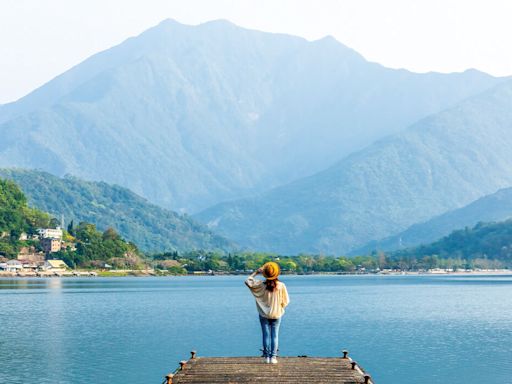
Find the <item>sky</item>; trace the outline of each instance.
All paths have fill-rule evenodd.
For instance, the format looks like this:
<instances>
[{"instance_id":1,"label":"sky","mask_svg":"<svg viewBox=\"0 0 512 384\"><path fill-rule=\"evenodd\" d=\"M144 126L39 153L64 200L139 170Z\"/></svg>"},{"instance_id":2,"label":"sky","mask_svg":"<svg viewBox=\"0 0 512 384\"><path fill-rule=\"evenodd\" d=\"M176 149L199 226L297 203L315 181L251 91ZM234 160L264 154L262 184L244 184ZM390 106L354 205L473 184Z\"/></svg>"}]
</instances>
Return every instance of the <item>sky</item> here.
<instances>
[{"instance_id":1,"label":"sky","mask_svg":"<svg viewBox=\"0 0 512 384\"><path fill-rule=\"evenodd\" d=\"M164 0L0 0L0 104L16 100L95 53L113 46L157 24L164 19L171 18L183 23L196 25L213 19L227 19L241 26L262 31L287 33L313 40L329 35L360 53L367 59L392 68L404 68L417 72L452 72L475 68L497 76L512 75L512 0L331 0L184 0L180 1Z\"/></svg>"}]
</instances>

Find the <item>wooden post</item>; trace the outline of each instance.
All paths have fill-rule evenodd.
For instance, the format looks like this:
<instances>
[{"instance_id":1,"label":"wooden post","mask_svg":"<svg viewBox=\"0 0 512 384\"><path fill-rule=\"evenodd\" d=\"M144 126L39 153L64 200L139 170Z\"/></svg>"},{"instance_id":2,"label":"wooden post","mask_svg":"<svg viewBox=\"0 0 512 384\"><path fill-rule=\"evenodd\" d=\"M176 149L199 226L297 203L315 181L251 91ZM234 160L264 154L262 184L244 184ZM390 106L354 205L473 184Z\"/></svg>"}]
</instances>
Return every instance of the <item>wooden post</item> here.
<instances>
[{"instance_id":1,"label":"wooden post","mask_svg":"<svg viewBox=\"0 0 512 384\"><path fill-rule=\"evenodd\" d=\"M192 360L196 358L196 351L192 351L190 352L191 354L191 358Z\"/></svg>"},{"instance_id":2,"label":"wooden post","mask_svg":"<svg viewBox=\"0 0 512 384\"><path fill-rule=\"evenodd\" d=\"M166 377L166 384L173 384L173 376L175 375L171 374L168 374Z\"/></svg>"},{"instance_id":3,"label":"wooden post","mask_svg":"<svg viewBox=\"0 0 512 384\"><path fill-rule=\"evenodd\" d=\"M370 382L371 377L368 375L366 375L364 376L365 382L363 383L367 384L371 383Z\"/></svg>"},{"instance_id":4,"label":"wooden post","mask_svg":"<svg viewBox=\"0 0 512 384\"><path fill-rule=\"evenodd\" d=\"M184 370L187 362L185 361L180 361L180 370Z\"/></svg>"},{"instance_id":5,"label":"wooden post","mask_svg":"<svg viewBox=\"0 0 512 384\"><path fill-rule=\"evenodd\" d=\"M341 351L343 352L343 358L346 359L348 358L348 353L350 353L346 350Z\"/></svg>"},{"instance_id":6,"label":"wooden post","mask_svg":"<svg viewBox=\"0 0 512 384\"><path fill-rule=\"evenodd\" d=\"M355 361L353 361L351 362L352 370L355 370L355 368L357 364Z\"/></svg>"}]
</instances>

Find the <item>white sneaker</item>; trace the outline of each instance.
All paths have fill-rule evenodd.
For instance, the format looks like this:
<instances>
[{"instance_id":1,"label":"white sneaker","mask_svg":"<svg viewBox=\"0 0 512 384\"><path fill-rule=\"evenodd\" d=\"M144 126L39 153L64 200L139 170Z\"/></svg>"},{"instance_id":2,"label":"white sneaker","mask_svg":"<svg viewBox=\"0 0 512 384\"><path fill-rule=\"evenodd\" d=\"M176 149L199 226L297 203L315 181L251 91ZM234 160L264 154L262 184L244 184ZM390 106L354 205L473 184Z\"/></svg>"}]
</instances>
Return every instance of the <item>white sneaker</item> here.
<instances>
[{"instance_id":1,"label":"white sneaker","mask_svg":"<svg viewBox=\"0 0 512 384\"><path fill-rule=\"evenodd\" d=\"M265 359L265 363L270 364L271 360L271 358L270 357L266 357Z\"/></svg>"},{"instance_id":2,"label":"white sneaker","mask_svg":"<svg viewBox=\"0 0 512 384\"><path fill-rule=\"evenodd\" d=\"M270 360L270 363L273 364L277 364L278 362L276 357L272 357Z\"/></svg>"}]
</instances>

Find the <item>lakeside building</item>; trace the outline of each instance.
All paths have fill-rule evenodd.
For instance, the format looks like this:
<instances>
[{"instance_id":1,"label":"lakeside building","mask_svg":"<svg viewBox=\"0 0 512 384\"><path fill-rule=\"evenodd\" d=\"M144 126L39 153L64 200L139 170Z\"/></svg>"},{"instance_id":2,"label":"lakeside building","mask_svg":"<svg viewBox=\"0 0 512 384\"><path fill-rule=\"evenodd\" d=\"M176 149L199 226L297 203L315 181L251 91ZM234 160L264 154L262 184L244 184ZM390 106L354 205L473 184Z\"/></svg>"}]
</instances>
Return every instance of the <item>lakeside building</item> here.
<instances>
[{"instance_id":1,"label":"lakeside building","mask_svg":"<svg viewBox=\"0 0 512 384\"><path fill-rule=\"evenodd\" d=\"M57 259L50 259L45 261L44 265L44 269L50 271L57 273L61 273L66 271L69 268L65 262L61 260Z\"/></svg>"},{"instance_id":2,"label":"lakeside building","mask_svg":"<svg viewBox=\"0 0 512 384\"><path fill-rule=\"evenodd\" d=\"M43 238L40 240L40 244L44 252L48 254L48 253L52 253L57 252L61 250L62 243L61 239L57 238Z\"/></svg>"},{"instance_id":3,"label":"lakeside building","mask_svg":"<svg viewBox=\"0 0 512 384\"><path fill-rule=\"evenodd\" d=\"M21 270L25 271L29 271L36 272L39 268L42 265L38 263L22 262L23 269Z\"/></svg>"},{"instance_id":4,"label":"lakeside building","mask_svg":"<svg viewBox=\"0 0 512 384\"><path fill-rule=\"evenodd\" d=\"M58 227L54 229L52 228L39 228L38 231L39 236L41 239L52 238L62 240L63 234L63 230L59 227Z\"/></svg>"},{"instance_id":5,"label":"lakeside building","mask_svg":"<svg viewBox=\"0 0 512 384\"><path fill-rule=\"evenodd\" d=\"M20 275L26 272L31 273L35 275L38 271L47 271L53 274L61 274L67 272L69 268L66 263L62 260L55 259L47 260L42 263L38 262L21 261L19 260L12 259L4 262L0 262L0 272L12 273Z\"/></svg>"},{"instance_id":6,"label":"lakeside building","mask_svg":"<svg viewBox=\"0 0 512 384\"><path fill-rule=\"evenodd\" d=\"M17 272L22 270L23 268L23 264L18 260L8 260L8 261L4 263L0 263L0 269L1 269L7 272Z\"/></svg>"}]
</instances>

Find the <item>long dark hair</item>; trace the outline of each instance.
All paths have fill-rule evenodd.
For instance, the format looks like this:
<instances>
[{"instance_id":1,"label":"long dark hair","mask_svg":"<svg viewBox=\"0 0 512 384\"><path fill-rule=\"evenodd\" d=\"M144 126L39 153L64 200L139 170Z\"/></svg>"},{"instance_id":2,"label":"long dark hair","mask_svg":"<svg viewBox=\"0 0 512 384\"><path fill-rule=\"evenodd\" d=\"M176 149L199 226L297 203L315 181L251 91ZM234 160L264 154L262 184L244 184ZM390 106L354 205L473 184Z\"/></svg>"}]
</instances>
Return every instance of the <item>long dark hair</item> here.
<instances>
[{"instance_id":1,"label":"long dark hair","mask_svg":"<svg viewBox=\"0 0 512 384\"><path fill-rule=\"evenodd\" d=\"M277 287L277 284L279 280L277 278L273 280L268 280L268 279L264 282L266 289L271 292L275 291Z\"/></svg>"}]
</instances>

